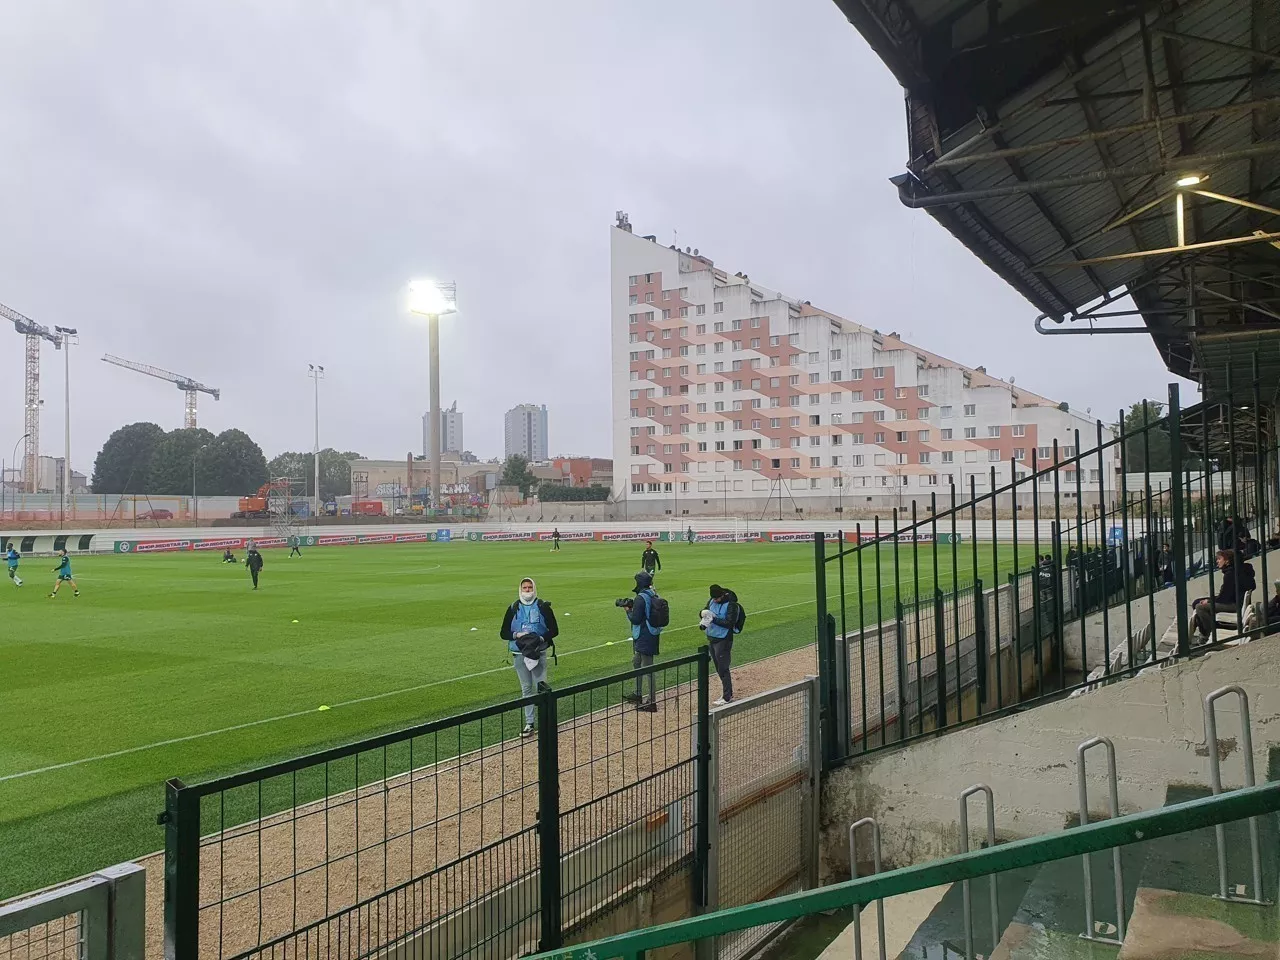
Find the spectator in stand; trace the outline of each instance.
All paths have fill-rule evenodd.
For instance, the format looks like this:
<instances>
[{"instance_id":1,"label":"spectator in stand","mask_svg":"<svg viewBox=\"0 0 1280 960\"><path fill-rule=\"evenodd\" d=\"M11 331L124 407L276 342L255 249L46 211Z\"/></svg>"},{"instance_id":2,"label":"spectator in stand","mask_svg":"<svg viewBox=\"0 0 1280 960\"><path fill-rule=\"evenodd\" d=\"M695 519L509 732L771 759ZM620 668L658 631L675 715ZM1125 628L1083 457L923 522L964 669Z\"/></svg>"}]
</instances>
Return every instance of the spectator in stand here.
<instances>
[{"instance_id":1,"label":"spectator in stand","mask_svg":"<svg viewBox=\"0 0 1280 960\"><path fill-rule=\"evenodd\" d=\"M1194 605L1194 619L1196 630L1202 642L1208 642L1215 627L1215 613L1219 611L1238 613L1247 593L1256 587L1255 575L1252 565L1237 558L1234 550L1224 549L1217 552L1217 565L1222 575L1221 587L1216 597L1199 599Z\"/></svg>"}]
</instances>

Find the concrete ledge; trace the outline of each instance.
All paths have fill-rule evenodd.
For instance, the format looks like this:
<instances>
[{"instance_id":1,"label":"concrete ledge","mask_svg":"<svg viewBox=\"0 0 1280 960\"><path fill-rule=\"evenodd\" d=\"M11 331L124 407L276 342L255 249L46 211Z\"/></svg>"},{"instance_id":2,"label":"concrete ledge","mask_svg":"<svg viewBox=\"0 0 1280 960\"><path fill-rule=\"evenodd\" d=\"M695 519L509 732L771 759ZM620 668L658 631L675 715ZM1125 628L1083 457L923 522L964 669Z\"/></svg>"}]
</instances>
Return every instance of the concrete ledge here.
<instances>
[{"instance_id":1,"label":"concrete ledge","mask_svg":"<svg viewBox=\"0 0 1280 960\"><path fill-rule=\"evenodd\" d=\"M1093 735L1109 736L1115 743L1122 809L1125 813L1162 807L1168 783L1209 785L1202 702L1207 692L1237 682L1249 693L1255 768L1265 772L1270 748L1280 743L1280 636L1204 655L1155 673L1102 687L1085 697L1064 699L1018 714L851 762L823 778L821 858L825 877L849 875L848 824L864 816L876 817L881 827L885 864L904 866L948 855L958 851L958 795L975 781L989 784L995 792L997 831L1002 840L1060 831L1077 815L1076 746ZM1219 703L1218 737L1224 787L1241 786L1244 768L1239 756L1239 719L1233 697ZM1100 765L1091 778L1091 801L1098 816L1105 815L1105 788ZM976 807L971 821L980 827L986 818Z\"/></svg>"}]
</instances>

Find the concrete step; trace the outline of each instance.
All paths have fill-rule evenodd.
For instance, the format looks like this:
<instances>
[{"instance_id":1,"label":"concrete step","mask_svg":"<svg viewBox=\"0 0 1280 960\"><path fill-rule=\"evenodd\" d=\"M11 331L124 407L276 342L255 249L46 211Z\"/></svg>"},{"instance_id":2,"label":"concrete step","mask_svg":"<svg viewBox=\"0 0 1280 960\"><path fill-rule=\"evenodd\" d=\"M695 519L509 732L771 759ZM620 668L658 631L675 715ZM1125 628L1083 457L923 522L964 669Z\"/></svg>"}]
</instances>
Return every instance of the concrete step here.
<instances>
[{"instance_id":1,"label":"concrete step","mask_svg":"<svg viewBox=\"0 0 1280 960\"><path fill-rule=\"evenodd\" d=\"M965 941L962 885L957 883L950 887L915 931L910 940L897 956L902 960L941 960L964 955ZM1007 926L1037 873L1036 867L997 874L997 897L999 925L1002 930ZM987 958L993 946L990 933L989 882L984 878L971 881L971 911L975 953Z\"/></svg>"},{"instance_id":2,"label":"concrete step","mask_svg":"<svg viewBox=\"0 0 1280 960\"><path fill-rule=\"evenodd\" d=\"M1261 907L1222 901L1206 895L1143 887L1139 889L1125 942L1118 955L1118 960L1253 960L1280 957L1280 918L1275 907Z\"/></svg>"}]
</instances>

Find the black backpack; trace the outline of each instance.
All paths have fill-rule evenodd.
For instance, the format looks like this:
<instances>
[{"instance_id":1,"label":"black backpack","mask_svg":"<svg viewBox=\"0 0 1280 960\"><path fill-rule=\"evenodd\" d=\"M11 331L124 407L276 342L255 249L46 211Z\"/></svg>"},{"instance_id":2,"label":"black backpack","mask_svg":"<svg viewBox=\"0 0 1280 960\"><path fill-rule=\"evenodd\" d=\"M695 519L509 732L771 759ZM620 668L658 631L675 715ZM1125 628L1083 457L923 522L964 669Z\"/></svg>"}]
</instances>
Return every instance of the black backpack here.
<instances>
[{"instance_id":1,"label":"black backpack","mask_svg":"<svg viewBox=\"0 0 1280 960\"><path fill-rule=\"evenodd\" d=\"M745 627L747 616L745 609L741 603L736 603L737 613L736 620L733 627L733 632L735 635L741 633Z\"/></svg>"},{"instance_id":2,"label":"black backpack","mask_svg":"<svg viewBox=\"0 0 1280 960\"><path fill-rule=\"evenodd\" d=\"M647 613L646 620L651 632L658 633L670 624L670 613L668 601L654 593L648 593L647 598Z\"/></svg>"}]
</instances>

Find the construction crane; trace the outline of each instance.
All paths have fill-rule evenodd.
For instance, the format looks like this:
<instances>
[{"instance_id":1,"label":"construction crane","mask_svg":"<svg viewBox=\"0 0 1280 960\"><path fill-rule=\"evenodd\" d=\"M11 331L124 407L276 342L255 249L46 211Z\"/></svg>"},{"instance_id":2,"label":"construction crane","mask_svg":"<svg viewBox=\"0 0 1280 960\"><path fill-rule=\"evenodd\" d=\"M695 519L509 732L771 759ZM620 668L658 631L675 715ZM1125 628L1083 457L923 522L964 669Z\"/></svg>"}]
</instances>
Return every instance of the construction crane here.
<instances>
[{"instance_id":1,"label":"construction crane","mask_svg":"<svg viewBox=\"0 0 1280 960\"><path fill-rule=\"evenodd\" d=\"M177 388L185 393L185 404L184 427L189 429L197 427L197 395L202 392L211 395L216 400L220 400L220 389L209 387L187 376L179 375L157 367L130 361L110 355L104 355L102 361L175 384Z\"/></svg>"},{"instance_id":2,"label":"construction crane","mask_svg":"<svg viewBox=\"0 0 1280 960\"><path fill-rule=\"evenodd\" d=\"M36 489L39 446L40 412L40 347L42 339L53 343L57 349L62 345L60 335L0 303L0 317L13 323L17 332L25 336L25 383L24 410L25 436L23 478L26 491L34 493Z\"/></svg>"}]
</instances>

